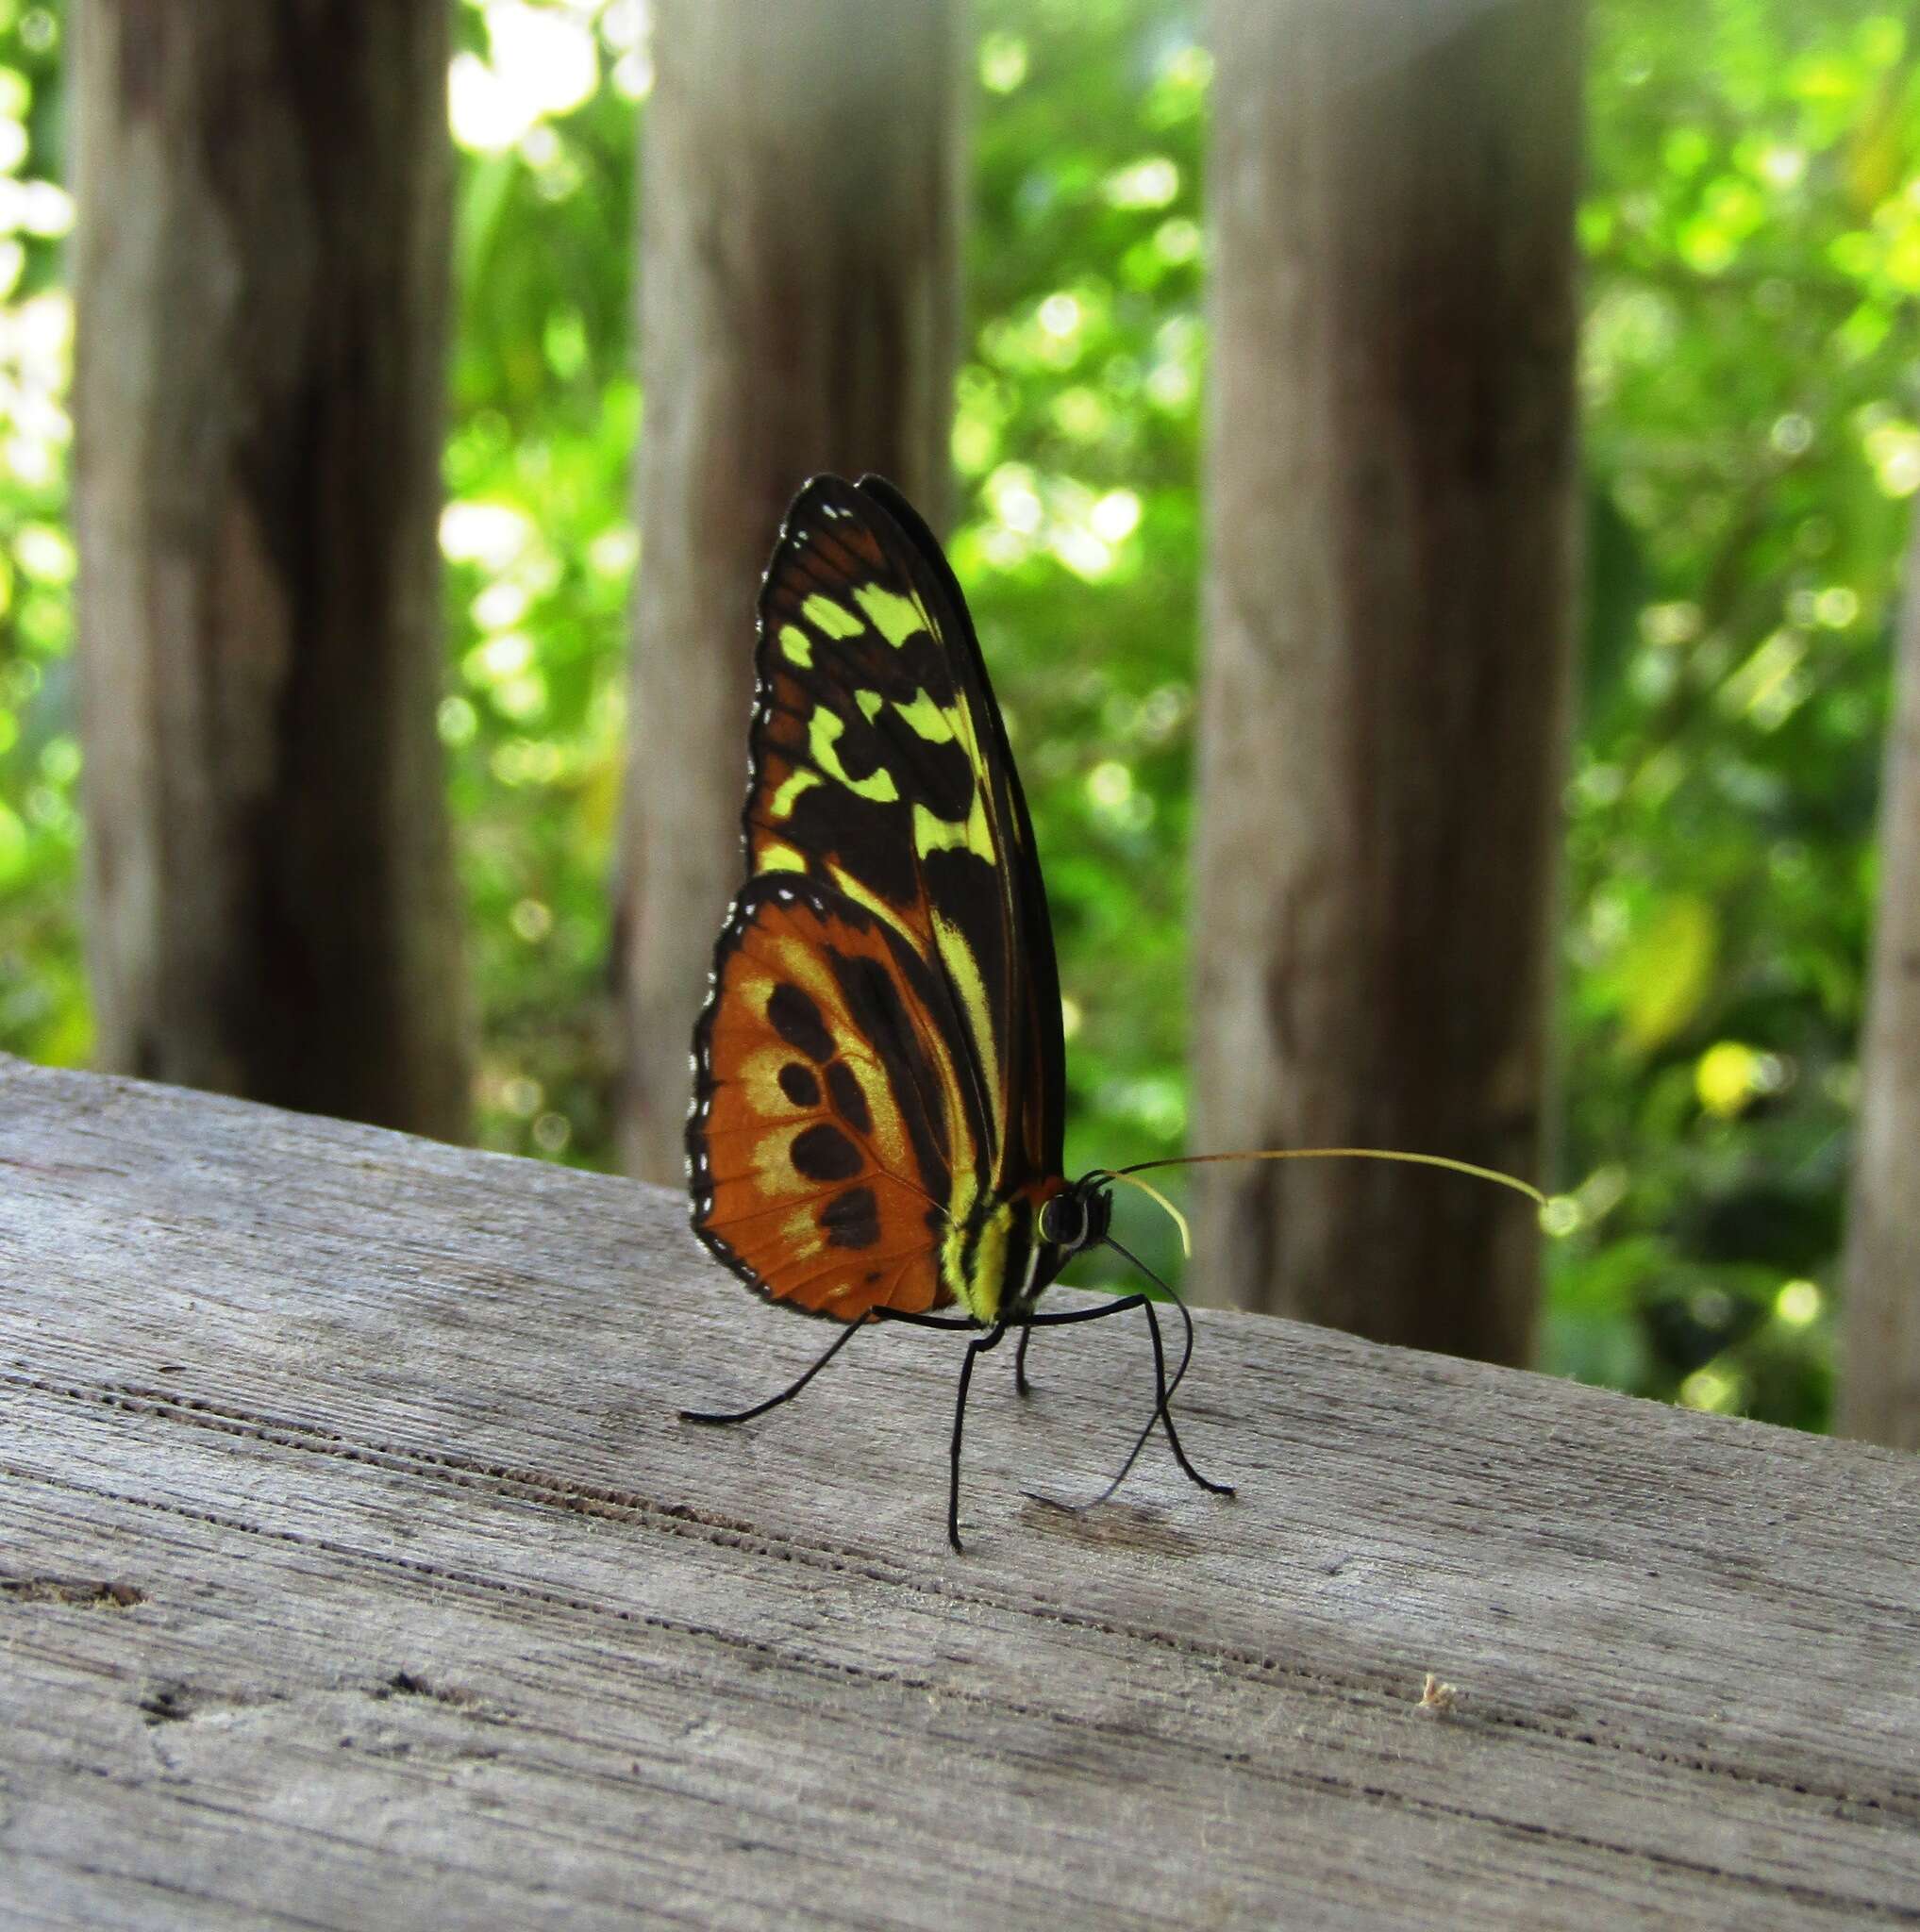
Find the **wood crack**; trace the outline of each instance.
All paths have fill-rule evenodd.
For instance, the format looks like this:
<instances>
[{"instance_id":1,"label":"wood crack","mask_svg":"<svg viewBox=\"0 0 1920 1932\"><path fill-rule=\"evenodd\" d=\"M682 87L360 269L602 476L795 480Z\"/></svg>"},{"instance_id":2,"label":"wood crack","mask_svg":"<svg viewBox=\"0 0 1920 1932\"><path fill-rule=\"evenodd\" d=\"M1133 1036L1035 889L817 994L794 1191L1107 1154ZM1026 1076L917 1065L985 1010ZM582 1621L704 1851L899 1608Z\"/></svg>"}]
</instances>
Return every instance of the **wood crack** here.
<instances>
[{"instance_id":1,"label":"wood crack","mask_svg":"<svg viewBox=\"0 0 1920 1932\"><path fill-rule=\"evenodd\" d=\"M321 1455L607 1520L627 1522L739 1552L759 1555L936 1597L954 1605L1027 1616L1054 1625L1145 1644L1251 1683L1292 1682L1309 1690L1363 1696L1397 1709L1406 1704L1405 1685L1385 1672L1337 1674L1293 1664L1237 1646L1198 1642L1172 1632L1097 1618L1010 1591L955 1588L946 1580L883 1564L869 1552L781 1537L749 1523L626 1491L439 1451L359 1441L342 1432L128 1382L88 1385L0 1372L0 1385L240 1436L303 1453ZM1818 1779L1799 1779L1550 1721L1478 1698L1470 1713L1454 1721L1606 1750L1796 1797L1815 1796L1920 1824L1920 1795L1897 1790L1868 1797Z\"/></svg>"},{"instance_id":2,"label":"wood crack","mask_svg":"<svg viewBox=\"0 0 1920 1932\"><path fill-rule=\"evenodd\" d=\"M593 1598L250 1523L239 1518L13 1468L9 1474L55 1488L321 1552L350 1561L711 1643L811 1676L929 1694L976 1707L1133 1741L1137 1732L1006 1697L991 1697L947 1680L806 1655L701 1624L623 1607ZM129 1385L89 1387L0 1375L42 1393L247 1435L271 1443L365 1463L479 1488L482 1476L517 1499L549 1503L558 1495L582 1495L593 1506L582 1511L685 1535L711 1527L704 1519L624 1492L576 1485L445 1455L356 1443L340 1432L285 1424L195 1398L185 1402ZM855 1569L866 1581L892 1582L957 1606L1031 1617L1054 1625L1169 1649L1199 1667L1217 1670L1251 1687L1279 1680L1308 1694L1388 1713L1411 1715L1403 1689L1362 1674L1344 1674L1284 1664L1227 1646L1207 1645L991 1591L964 1591L853 1565L800 1543L766 1552L750 1533L706 1539L718 1546L782 1557L835 1574ZM1318 1788L1425 1813L1660 1863L1811 1903L1826 1900L1898 1923L1920 1923L1919 1912L1714 1867L1411 1794L1272 1764L1257 1767L1247 1753L1169 1739L1163 1741L1214 1761L1247 1767L1270 1781ZM1911 1816L1897 1801L1862 1795L1828 1782L1794 1779L1485 1707L1450 1718L1462 1730L1482 1726L1567 1745L1602 1750L1758 1788L1790 1804L1810 1799L1870 1810L1893 1824ZM300 1436L310 1435L327 1446L314 1448Z\"/></svg>"},{"instance_id":3,"label":"wood crack","mask_svg":"<svg viewBox=\"0 0 1920 1932\"><path fill-rule=\"evenodd\" d=\"M591 1517L631 1523L745 1554L769 1556L821 1571L907 1589L957 1605L1029 1617L1054 1625L1146 1644L1251 1683L1291 1682L1311 1690L1365 1697L1397 1709L1406 1703L1404 1685L1383 1672L1338 1674L1294 1665L1235 1645L1199 1643L1172 1632L1097 1618L1009 1591L957 1589L944 1580L889 1566L847 1546L783 1538L748 1523L622 1491L453 1454L357 1440L342 1432L128 1382L81 1384L0 1372L1 1385L257 1440L275 1446L421 1476ZM1625 1755L1796 1797L1814 1796L1920 1824L1920 1798L1900 1790L1867 1797L1826 1781L1800 1779L1562 1724L1478 1698L1470 1714L1456 1721Z\"/></svg>"},{"instance_id":4,"label":"wood crack","mask_svg":"<svg viewBox=\"0 0 1920 1932\"><path fill-rule=\"evenodd\" d=\"M1144 1740L1138 1727L1082 1718L1018 1699L993 1698L944 1680L806 1656L706 1625L623 1608L591 1599L285 1531L269 1530L237 1518L39 1475L48 1487L283 1542L372 1567L402 1570L423 1580L525 1600L720 1645L807 1675L924 1694L981 1710L1004 1713L1136 1745ZM1249 1753L1194 1743L1190 1739L1154 1737L1156 1747L1243 1768L1271 1785L1317 1789L1340 1796L1600 1853L1737 1886L1749 1892L1839 1908L1893 1924L1920 1924L1920 1911L1788 1880L1735 1872L1645 1846L1636 1846L1274 1761L1257 1762ZM174 1684L163 1688L164 1706L141 1705L150 1724L193 1716L193 1694ZM1297 1674L1331 1701L1377 1703L1375 1696L1330 1675ZM564 1735L515 1716L512 1727L528 1735ZM1556 1741L1589 1741L1549 1730ZM486 1721L507 1724L497 1713L475 1712ZM409 1694L442 1695L426 1689Z\"/></svg>"}]
</instances>

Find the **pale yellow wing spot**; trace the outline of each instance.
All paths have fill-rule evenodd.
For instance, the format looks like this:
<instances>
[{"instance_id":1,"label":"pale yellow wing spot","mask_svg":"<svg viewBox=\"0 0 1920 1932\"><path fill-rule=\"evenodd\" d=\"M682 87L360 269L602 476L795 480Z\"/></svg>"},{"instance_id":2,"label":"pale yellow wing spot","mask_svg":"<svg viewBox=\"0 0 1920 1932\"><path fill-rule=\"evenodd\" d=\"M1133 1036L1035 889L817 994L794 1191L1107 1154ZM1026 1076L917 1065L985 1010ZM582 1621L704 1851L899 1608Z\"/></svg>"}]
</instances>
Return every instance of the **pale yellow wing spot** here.
<instances>
[{"instance_id":1,"label":"pale yellow wing spot","mask_svg":"<svg viewBox=\"0 0 1920 1932\"><path fill-rule=\"evenodd\" d=\"M923 690L909 703L895 703L893 708L903 721L926 741L939 743L953 742L956 734L946 712Z\"/></svg>"},{"instance_id":2,"label":"pale yellow wing spot","mask_svg":"<svg viewBox=\"0 0 1920 1932\"><path fill-rule=\"evenodd\" d=\"M760 1197L782 1204L793 1195L793 1171L791 1162L791 1144L801 1127L767 1133L753 1148L749 1174L756 1192Z\"/></svg>"},{"instance_id":3,"label":"pale yellow wing spot","mask_svg":"<svg viewBox=\"0 0 1920 1932\"><path fill-rule=\"evenodd\" d=\"M809 1109L794 1107L778 1084L781 1073L793 1059L793 1050L781 1041L744 1056L735 1079L750 1095L758 1111L770 1118L787 1117L797 1118L807 1113Z\"/></svg>"},{"instance_id":4,"label":"pale yellow wing spot","mask_svg":"<svg viewBox=\"0 0 1920 1932\"><path fill-rule=\"evenodd\" d=\"M964 823L941 819L917 801L912 807L912 835L915 852L924 857L940 850L967 850L992 866L998 861L981 793L977 786L968 817Z\"/></svg>"},{"instance_id":5,"label":"pale yellow wing spot","mask_svg":"<svg viewBox=\"0 0 1920 1932\"><path fill-rule=\"evenodd\" d=\"M830 967L812 946L785 940L770 950L781 977L806 991L826 1013L838 1010L842 996ZM770 976L766 983L764 994L755 993L763 1002L756 1010L764 1011L763 1001L778 982ZM837 1045L841 1042L841 1034L828 1023Z\"/></svg>"},{"instance_id":6,"label":"pale yellow wing spot","mask_svg":"<svg viewBox=\"0 0 1920 1932\"><path fill-rule=\"evenodd\" d=\"M864 717L871 723L884 707L886 701L878 691L860 688L855 693L856 701Z\"/></svg>"},{"instance_id":7,"label":"pale yellow wing spot","mask_svg":"<svg viewBox=\"0 0 1920 1932\"><path fill-rule=\"evenodd\" d=\"M819 769L859 796L878 803L897 802L899 794L893 774L882 766L863 779L857 780L845 772L835 747L845 729L843 721L824 707L815 708L809 723L809 749Z\"/></svg>"},{"instance_id":8,"label":"pale yellow wing spot","mask_svg":"<svg viewBox=\"0 0 1920 1932\"><path fill-rule=\"evenodd\" d=\"M829 638L845 639L860 635L866 627L862 621L843 605L821 592L815 592L808 597L801 606L801 613Z\"/></svg>"},{"instance_id":9,"label":"pale yellow wing spot","mask_svg":"<svg viewBox=\"0 0 1920 1932\"><path fill-rule=\"evenodd\" d=\"M793 662L804 668L810 668L812 664L811 641L804 631L794 625L790 625L780 627L779 640L784 656Z\"/></svg>"},{"instance_id":10,"label":"pale yellow wing spot","mask_svg":"<svg viewBox=\"0 0 1920 1932\"><path fill-rule=\"evenodd\" d=\"M826 869L829 879L847 897L887 924L915 946L916 951L923 951L922 936L902 917L898 910L841 866L829 860Z\"/></svg>"},{"instance_id":11,"label":"pale yellow wing spot","mask_svg":"<svg viewBox=\"0 0 1920 1932\"><path fill-rule=\"evenodd\" d=\"M818 773L804 768L794 770L775 791L769 803L769 814L776 820L790 817L799 797L809 789L824 782Z\"/></svg>"},{"instance_id":12,"label":"pale yellow wing spot","mask_svg":"<svg viewBox=\"0 0 1920 1932\"><path fill-rule=\"evenodd\" d=\"M824 1251L826 1243L812 1209L803 1209L782 1224L781 1236L794 1253L805 1258L813 1259Z\"/></svg>"},{"instance_id":13,"label":"pale yellow wing spot","mask_svg":"<svg viewBox=\"0 0 1920 1932\"><path fill-rule=\"evenodd\" d=\"M876 585L862 585L854 591L855 600L889 642L897 648L916 634L932 628L926 612L917 601Z\"/></svg>"},{"instance_id":14,"label":"pale yellow wing spot","mask_svg":"<svg viewBox=\"0 0 1920 1932\"><path fill-rule=\"evenodd\" d=\"M962 932L936 909L932 911L931 922L943 964L975 1041L977 1063L984 1068L998 1065L993 1017L977 958Z\"/></svg>"},{"instance_id":15,"label":"pale yellow wing spot","mask_svg":"<svg viewBox=\"0 0 1920 1932\"><path fill-rule=\"evenodd\" d=\"M865 1054L843 1051L842 1058L867 1102L873 1126L868 1140L878 1156L883 1172L911 1167L913 1157L884 1070L877 1060Z\"/></svg>"}]
</instances>

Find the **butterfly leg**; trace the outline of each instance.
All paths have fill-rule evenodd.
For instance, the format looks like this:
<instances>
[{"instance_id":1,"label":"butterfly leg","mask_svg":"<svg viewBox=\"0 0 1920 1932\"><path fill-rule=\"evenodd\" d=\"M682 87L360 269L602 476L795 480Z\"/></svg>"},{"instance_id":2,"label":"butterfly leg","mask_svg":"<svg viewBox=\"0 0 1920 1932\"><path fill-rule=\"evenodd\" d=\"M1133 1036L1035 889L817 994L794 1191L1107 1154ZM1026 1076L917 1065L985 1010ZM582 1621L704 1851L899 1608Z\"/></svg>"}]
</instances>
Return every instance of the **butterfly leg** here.
<instances>
[{"instance_id":1,"label":"butterfly leg","mask_svg":"<svg viewBox=\"0 0 1920 1932\"><path fill-rule=\"evenodd\" d=\"M709 1412L684 1409L678 1412L681 1420L703 1424L727 1424L741 1423L756 1418L793 1398L826 1367L855 1335L862 1324L855 1322L847 1325L818 1359L786 1389L760 1404L737 1412Z\"/></svg>"},{"instance_id":2,"label":"butterfly leg","mask_svg":"<svg viewBox=\"0 0 1920 1932\"><path fill-rule=\"evenodd\" d=\"M1156 1311L1150 1299L1143 1302L1149 1324L1156 1365L1157 1399L1155 1417L1150 1419L1128 1460L1128 1468L1143 1447L1156 1419L1163 1425L1169 1445L1181 1471L1195 1484L1212 1494L1229 1496L1236 1494L1235 1485L1212 1481L1200 1474L1190 1461L1178 1436L1170 1409L1172 1389L1166 1379L1164 1347ZM1181 1312L1188 1324L1188 1343L1180 1368L1174 1379L1174 1388L1184 1374L1192 1345L1192 1320L1181 1303ZM1127 1474L1125 1467L1113 1486Z\"/></svg>"},{"instance_id":3,"label":"butterfly leg","mask_svg":"<svg viewBox=\"0 0 1920 1932\"><path fill-rule=\"evenodd\" d=\"M1147 1296L1138 1293L1117 1298L1094 1307L1028 1316L1023 1324L1020 1347L1016 1359L1016 1372L1023 1366L1026 1348L1033 1328L1042 1325L1066 1325L1086 1321L1105 1319L1147 1305ZM1023 1492L1031 1500L1073 1514L1094 1505L1075 1505L1030 1490ZM1138 1442L1121 1474L1123 1478L1140 1450ZM1119 1484L1117 1479L1096 1501L1104 1501Z\"/></svg>"},{"instance_id":4,"label":"butterfly leg","mask_svg":"<svg viewBox=\"0 0 1920 1932\"><path fill-rule=\"evenodd\" d=\"M1234 1495L1234 1486L1211 1481L1197 1472L1187 1456L1170 1414L1171 1395L1184 1374L1192 1353L1192 1323L1183 1304L1177 1303L1187 1325L1187 1343L1180 1366L1169 1384L1163 1340L1152 1300L1143 1293L1120 1297L1100 1307L1028 1318L1030 1325L1062 1325L1078 1321L1101 1319L1141 1307L1147 1316L1156 1369L1156 1406L1118 1471L1100 1494L1085 1504L1072 1505L1035 1491L1025 1491L1032 1500L1077 1514L1110 1500L1129 1473L1157 1424L1163 1425L1177 1465L1193 1482L1214 1494Z\"/></svg>"},{"instance_id":5,"label":"butterfly leg","mask_svg":"<svg viewBox=\"0 0 1920 1932\"><path fill-rule=\"evenodd\" d=\"M1026 1362L1028 1346L1031 1339L1032 1327L1030 1323L1022 1325L1015 1357L1016 1388L1017 1393L1024 1398L1031 1394L1031 1386L1027 1374Z\"/></svg>"},{"instance_id":6,"label":"butterfly leg","mask_svg":"<svg viewBox=\"0 0 1920 1932\"><path fill-rule=\"evenodd\" d=\"M998 1344L1005 1332L1005 1323L998 1323L984 1335L970 1341L962 1363L956 1399L950 1454L950 1480L947 1527L949 1541L956 1554L963 1554L958 1524L958 1518L962 1435L965 1408L976 1358Z\"/></svg>"}]
</instances>

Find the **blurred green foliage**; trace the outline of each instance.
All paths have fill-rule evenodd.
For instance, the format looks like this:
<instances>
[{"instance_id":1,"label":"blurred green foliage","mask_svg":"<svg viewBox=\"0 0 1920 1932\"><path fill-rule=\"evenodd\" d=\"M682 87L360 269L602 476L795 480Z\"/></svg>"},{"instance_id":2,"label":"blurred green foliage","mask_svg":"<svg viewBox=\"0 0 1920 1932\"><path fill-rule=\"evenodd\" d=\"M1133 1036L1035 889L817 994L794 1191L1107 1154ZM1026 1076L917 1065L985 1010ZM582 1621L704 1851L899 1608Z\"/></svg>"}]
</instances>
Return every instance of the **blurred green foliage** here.
<instances>
[{"instance_id":1,"label":"blurred green foliage","mask_svg":"<svg viewBox=\"0 0 1920 1932\"><path fill-rule=\"evenodd\" d=\"M1571 784L1560 1185L1546 1365L1639 1391L1816 1427L1827 1419L1830 1312L1873 874L1871 838L1897 570L1920 456L1912 338L1920 271L1920 72L1903 16L1832 0L1594 0L1583 370L1589 585L1583 715ZM1200 552L1195 480L1204 351L1201 170L1210 69L1194 0L979 0L969 337L954 437L966 512L955 541L1031 793L1060 941L1074 1084L1070 1159L1086 1165L1177 1150L1184 1128L1185 873ZM450 93L460 157L459 313L446 462L449 678L442 711L485 1030L476 1100L487 1144L599 1164L609 1158L606 952L623 712L624 609L638 554L626 481L642 414L629 344L634 122L651 81L640 9L628 0L467 0ZM90 1042L75 924L78 754L68 647L72 550L63 527L68 312L59 272L59 8L0 4L0 1046L49 1061L83 1061Z\"/></svg>"},{"instance_id":2,"label":"blurred green foliage","mask_svg":"<svg viewBox=\"0 0 1920 1932\"><path fill-rule=\"evenodd\" d=\"M1581 387L1593 503L1591 627L1585 713L1573 780L1563 1183L1573 1191L1574 1237L1558 1252L1548 1341L1555 1367L1702 1405L1819 1425L1828 1410L1830 1303L1852 1111L1873 874L1871 847L1898 568L1920 468L1911 340L1920 273L1920 80L1902 17L1811 0L1745 0L1680 10L1636 3L1597 8L1593 41L1591 189L1580 218L1589 273Z\"/></svg>"},{"instance_id":3,"label":"blurred green foliage","mask_svg":"<svg viewBox=\"0 0 1920 1932\"><path fill-rule=\"evenodd\" d=\"M78 862L77 779L80 759L70 641L74 554L65 521L71 310L63 289L60 242L71 225L71 203L58 182L60 23L53 9L0 0L0 1047L58 1063L84 1061L92 1039L75 905Z\"/></svg>"}]
</instances>

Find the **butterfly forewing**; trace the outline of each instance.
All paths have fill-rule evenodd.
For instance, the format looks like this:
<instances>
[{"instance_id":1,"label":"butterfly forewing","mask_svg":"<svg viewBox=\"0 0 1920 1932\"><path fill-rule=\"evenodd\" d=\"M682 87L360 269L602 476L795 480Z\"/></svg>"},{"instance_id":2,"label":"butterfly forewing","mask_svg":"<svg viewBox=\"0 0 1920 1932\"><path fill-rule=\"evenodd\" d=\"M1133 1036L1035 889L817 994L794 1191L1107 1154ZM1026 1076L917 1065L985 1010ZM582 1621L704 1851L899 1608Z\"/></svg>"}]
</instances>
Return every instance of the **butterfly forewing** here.
<instances>
[{"instance_id":1,"label":"butterfly forewing","mask_svg":"<svg viewBox=\"0 0 1920 1932\"><path fill-rule=\"evenodd\" d=\"M1010 978L1004 832L985 769L978 718L963 694L951 621L918 581L907 541L852 490L824 480L809 486L791 513L763 590L760 712L754 735L758 780L748 808L749 870L793 863L795 858L902 931L949 979L967 1030L961 1057L970 1074L978 1166L998 1168L1005 1111L986 1082L1004 1069Z\"/></svg>"},{"instance_id":2,"label":"butterfly forewing","mask_svg":"<svg viewBox=\"0 0 1920 1932\"><path fill-rule=\"evenodd\" d=\"M1008 930L1014 936L1016 964L1005 1069L1011 1130L1022 1158L1010 1167L1044 1175L1058 1174L1061 1166L1065 1095L1065 1067L1059 979L1049 911L1030 818L1005 725L960 586L936 539L902 495L882 478L868 476L860 484L861 493L885 509L914 548L918 572L930 582L929 604L952 613L948 635L969 708L979 722L979 767L997 802L995 819L1007 838L1002 877L1010 898Z\"/></svg>"},{"instance_id":3,"label":"butterfly forewing","mask_svg":"<svg viewBox=\"0 0 1920 1932\"><path fill-rule=\"evenodd\" d=\"M714 990L696 1041L696 1100L690 1130L697 1231L739 1274L779 1298L851 1320L876 1307L919 1310L954 1298L956 1258L940 1251L983 1203L1059 1171L1061 1056L1051 938L1027 816L964 604L931 536L887 485L821 477L803 489L789 516L764 583L745 828L749 879L717 950ZM802 993L820 1024L789 1039L778 1023L801 1012ZM836 1106L829 1075L868 1127Z\"/></svg>"}]
</instances>

